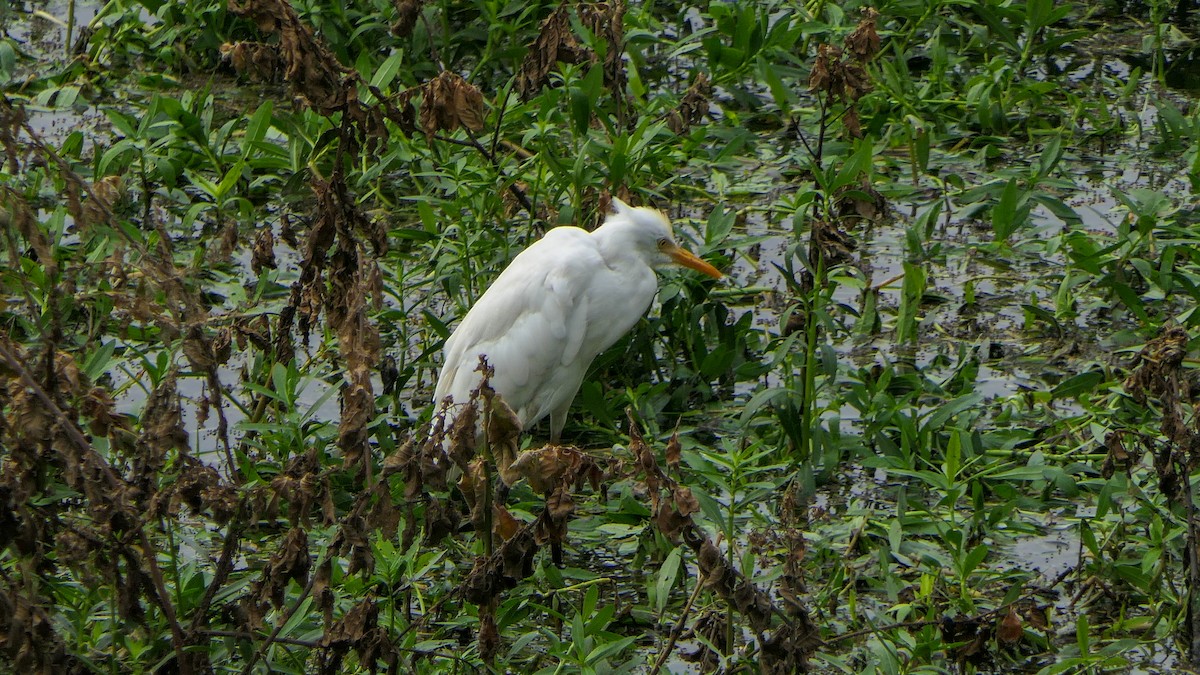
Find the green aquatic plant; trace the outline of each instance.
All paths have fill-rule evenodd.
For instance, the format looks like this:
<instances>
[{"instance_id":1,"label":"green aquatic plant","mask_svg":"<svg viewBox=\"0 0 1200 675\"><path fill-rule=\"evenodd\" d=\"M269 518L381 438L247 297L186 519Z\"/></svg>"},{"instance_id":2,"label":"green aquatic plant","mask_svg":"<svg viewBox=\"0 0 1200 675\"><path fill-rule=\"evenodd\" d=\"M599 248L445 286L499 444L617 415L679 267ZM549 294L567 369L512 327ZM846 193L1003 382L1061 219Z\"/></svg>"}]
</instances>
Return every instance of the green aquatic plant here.
<instances>
[{"instance_id":1,"label":"green aquatic plant","mask_svg":"<svg viewBox=\"0 0 1200 675\"><path fill-rule=\"evenodd\" d=\"M1191 491L1197 279L1192 197L1197 141L1195 113L1141 74L1159 70L1100 38L1134 31L1160 60L1175 29L1161 2L1140 27L1109 4L1020 1L681 4L438 2L112 2L70 35L49 16L9 17L0 44L0 257L0 629L5 667L63 672L170 670L181 672L658 672L685 667L772 672L1081 672L1168 660L1192 662L1195 517ZM664 210L690 248L731 273L719 287L667 274L653 311L592 364L558 447L508 428L476 455L428 399L444 340L513 256L559 223L595 227L615 197ZM485 396L479 412L500 425L506 417Z\"/></svg>"}]
</instances>

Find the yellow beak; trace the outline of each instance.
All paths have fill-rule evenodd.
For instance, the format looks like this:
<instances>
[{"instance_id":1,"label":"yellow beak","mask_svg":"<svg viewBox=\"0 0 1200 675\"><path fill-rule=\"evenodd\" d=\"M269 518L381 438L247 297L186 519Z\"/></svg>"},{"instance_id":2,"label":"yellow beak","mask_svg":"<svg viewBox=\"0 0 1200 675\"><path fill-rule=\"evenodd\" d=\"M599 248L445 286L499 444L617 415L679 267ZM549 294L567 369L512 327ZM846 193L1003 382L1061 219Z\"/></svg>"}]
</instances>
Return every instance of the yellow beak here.
<instances>
[{"instance_id":1,"label":"yellow beak","mask_svg":"<svg viewBox=\"0 0 1200 675\"><path fill-rule=\"evenodd\" d=\"M690 268L715 278L719 279L723 276L721 272L711 265L685 249L676 246L666 251L667 255L677 264Z\"/></svg>"}]
</instances>

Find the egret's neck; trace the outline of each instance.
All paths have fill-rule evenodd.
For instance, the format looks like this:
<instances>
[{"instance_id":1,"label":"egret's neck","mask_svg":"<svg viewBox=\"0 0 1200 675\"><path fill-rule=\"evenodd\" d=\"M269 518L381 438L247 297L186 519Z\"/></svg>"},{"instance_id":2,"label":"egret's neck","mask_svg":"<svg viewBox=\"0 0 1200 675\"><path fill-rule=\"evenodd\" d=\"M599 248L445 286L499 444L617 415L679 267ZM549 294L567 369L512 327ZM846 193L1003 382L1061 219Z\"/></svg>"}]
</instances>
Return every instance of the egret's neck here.
<instances>
[{"instance_id":1,"label":"egret's neck","mask_svg":"<svg viewBox=\"0 0 1200 675\"><path fill-rule=\"evenodd\" d=\"M595 239L599 250L610 268L621 269L636 265L653 268L653 261L646 259L643 250L645 246L640 240L640 232L636 224L621 216L611 216L601 226L591 233Z\"/></svg>"}]
</instances>

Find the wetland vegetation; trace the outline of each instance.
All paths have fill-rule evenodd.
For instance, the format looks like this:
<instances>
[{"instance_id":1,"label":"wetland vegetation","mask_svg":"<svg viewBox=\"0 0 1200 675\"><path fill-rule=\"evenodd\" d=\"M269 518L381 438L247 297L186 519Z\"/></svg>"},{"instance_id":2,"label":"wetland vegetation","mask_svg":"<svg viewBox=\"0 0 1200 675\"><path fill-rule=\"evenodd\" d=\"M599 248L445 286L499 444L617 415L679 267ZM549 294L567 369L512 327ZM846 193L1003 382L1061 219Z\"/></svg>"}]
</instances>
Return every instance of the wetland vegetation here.
<instances>
[{"instance_id":1,"label":"wetland vegetation","mask_svg":"<svg viewBox=\"0 0 1200 675\"><path fill-rule=\"evenodd\" d=\"M111 0L106 2L0 2L0 294L0 669L29 673L480 672L1009 673L1194 672L1200 662L1200 385L1198 363L1200 112L1188 89L1196 24L1189 3L947 0L565 3L494 0ZM564 447L544 446L545 428L521 435L485 391L488 448L476 454L430 400L442 342L511 257L554 225L597 225L614 199L661 207L692 250L729 274L724 282L667 271L653 311L594 364L569 416ZM496 475L513 485L503 501L491 491Z\"/></svg>"}]
</instances>

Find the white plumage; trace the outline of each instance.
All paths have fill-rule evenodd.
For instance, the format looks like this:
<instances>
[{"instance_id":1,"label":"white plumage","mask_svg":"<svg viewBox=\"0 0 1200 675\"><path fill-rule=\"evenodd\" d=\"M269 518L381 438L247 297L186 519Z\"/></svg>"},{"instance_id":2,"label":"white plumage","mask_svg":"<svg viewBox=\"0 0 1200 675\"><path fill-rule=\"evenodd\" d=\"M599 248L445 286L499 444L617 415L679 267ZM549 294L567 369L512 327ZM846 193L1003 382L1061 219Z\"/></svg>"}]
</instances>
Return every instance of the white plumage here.
<instances>
[{"instance_id":1,"label":"white plumage","mask_svg":"<svg viewBox=\"0 0 1200 675\"><path fill-rule=\"evenodd\" d=\"M451 397L450 419L482 380L477 368L481 354L495 370L491 385L514 411L525 429L550 415L551 440L557 442L573 399L592 360L624 335L648 309L658 288L654 269L674 262L718 278L722 273L675 243L669 221L660 211L645 207L633 208L614 198L615 210L594 233L575 227L556 227L517 256L469 311L445 344L443 365L435 391L435 404Z\"/></svg>"}]
</instances>

